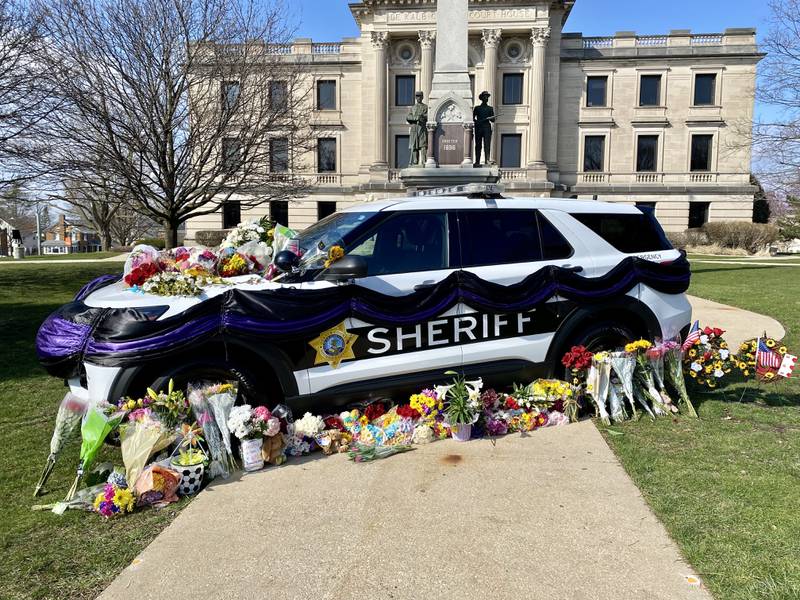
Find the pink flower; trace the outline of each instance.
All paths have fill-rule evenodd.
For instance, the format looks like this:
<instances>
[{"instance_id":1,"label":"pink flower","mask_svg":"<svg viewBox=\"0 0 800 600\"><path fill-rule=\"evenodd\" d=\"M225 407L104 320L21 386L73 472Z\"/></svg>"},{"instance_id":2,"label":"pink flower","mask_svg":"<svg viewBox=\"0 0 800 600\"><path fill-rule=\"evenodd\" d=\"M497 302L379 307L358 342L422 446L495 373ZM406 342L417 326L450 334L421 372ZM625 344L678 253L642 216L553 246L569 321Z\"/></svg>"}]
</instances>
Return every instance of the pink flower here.
<instances>
[{"instance_id":1,"label":"pink flower","mask_svg":"<svg viewBox=\"0 0 800 600\"><path fill-rule=\"evenodd\" d=\"M265 406L258 406L253 410L254 420L266 422L272 417L271 411Z\"/></svg>"}]
</instances>

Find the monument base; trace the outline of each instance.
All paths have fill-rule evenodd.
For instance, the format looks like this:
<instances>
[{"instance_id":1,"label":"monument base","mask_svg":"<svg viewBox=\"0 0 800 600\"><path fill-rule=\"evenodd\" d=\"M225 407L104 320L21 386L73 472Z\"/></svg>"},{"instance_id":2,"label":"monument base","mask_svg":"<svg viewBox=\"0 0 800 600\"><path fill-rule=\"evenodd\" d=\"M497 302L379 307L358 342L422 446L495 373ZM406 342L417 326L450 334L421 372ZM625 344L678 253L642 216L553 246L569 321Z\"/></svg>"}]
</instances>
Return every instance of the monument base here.
<instances>
[{"instance_id":1,"label":"monument base","mask_svg":"<svg viewBox=\"0 0 800 600\"><path fill-rule=\"evenodd\" d=\"M412 190L432 188L473 183L497 183L500 179L499 167L463 168L459 166L450 166L435 168L426 168L416 167L400 170L400 179L406 187Z\"/></svg>"}]
</instances>

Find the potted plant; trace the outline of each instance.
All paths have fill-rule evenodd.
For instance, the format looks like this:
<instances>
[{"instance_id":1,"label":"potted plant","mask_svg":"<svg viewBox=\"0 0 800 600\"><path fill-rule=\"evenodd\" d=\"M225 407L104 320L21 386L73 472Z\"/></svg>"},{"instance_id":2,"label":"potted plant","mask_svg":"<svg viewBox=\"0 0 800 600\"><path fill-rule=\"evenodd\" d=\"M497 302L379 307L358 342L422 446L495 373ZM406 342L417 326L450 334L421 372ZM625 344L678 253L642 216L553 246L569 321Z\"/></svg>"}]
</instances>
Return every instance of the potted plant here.
<instances>
[{"instance_id":1,"label":"potted plant","mask_svg":"<svg viewBox=\"0 0 800 600\"><path fill-rule=\"evenodd\" d=\"M445 375L453 375L453 384L442 387L445 405L444 410L447 422L451 429L453 439L463 442L471 438L472 426L479 416L481 408L480 394L483 383L480 379L473 381L466 381L464 376L448 370Z\"/></svg>"},{"instance_id":2,"label":"potted plant","mask_svg":"<svg viewBox=\"0 0 800 600\"><path fill-rule=\"evenodd\" d=\"M182 495L194 495L201 487L205 471L205 464L208 457L200 445L203 441L202 430L195 421L193 425L183 424L181 428L182 438L177 448L178 455L171 460L172 469L179 473L181 477L177 491Z\"/></svg>"},{"instance_id":3,"label":"potted plant","mask_svg":"<svg viewBox=\"0 0 800 600\"><path fill-rule=\"evenodd\" d=\"M227 424L228 428L240 441L241 456L245 471L256 471L264 468L264 459L262 455L263 439L265 435L275 435L280 426L277 418L273 417L267 407L258 407L254 409L247 404L232 408Z\"/></svg>"}]
</instances>

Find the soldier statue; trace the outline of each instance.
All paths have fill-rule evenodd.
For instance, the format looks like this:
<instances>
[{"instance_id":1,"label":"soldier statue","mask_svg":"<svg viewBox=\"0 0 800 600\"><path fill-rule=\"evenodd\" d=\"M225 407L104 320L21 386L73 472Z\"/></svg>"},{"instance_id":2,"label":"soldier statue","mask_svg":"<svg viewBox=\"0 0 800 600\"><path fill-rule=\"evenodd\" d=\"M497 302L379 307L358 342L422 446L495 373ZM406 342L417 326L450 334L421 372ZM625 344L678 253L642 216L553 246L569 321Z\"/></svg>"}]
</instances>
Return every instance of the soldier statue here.
<instances>
[{"instance_id":1,"label":"soldier statue","mask_svg":"<svg viewBox=\"0 0 800 600\"><path fill-rule=\"evenodd\" d=\"M428 141L427 133L428 111L428 106L423 103L424 92L418 91L416 94L416 103L410 111L407 117L407 121L410 125L409 145L410 155L409 167L423 167L426 162Z\"/></svg>"},{"instance_id":2,"label":"soldier statue","mask_svg":"<svg viewBox=\"0 0 800 600\"><path fill-rule=\"evenodd\" d=\"M483 148L486 164L490 164L490 153L492 134L492 122L495 121L496 117L493 107L487 103L491 95L488 91L484 91L479 96L481 104L474 107L473 114L475 141L475 160L474 167L481 167L481 149Z\"/></svg>"}]
</instances>

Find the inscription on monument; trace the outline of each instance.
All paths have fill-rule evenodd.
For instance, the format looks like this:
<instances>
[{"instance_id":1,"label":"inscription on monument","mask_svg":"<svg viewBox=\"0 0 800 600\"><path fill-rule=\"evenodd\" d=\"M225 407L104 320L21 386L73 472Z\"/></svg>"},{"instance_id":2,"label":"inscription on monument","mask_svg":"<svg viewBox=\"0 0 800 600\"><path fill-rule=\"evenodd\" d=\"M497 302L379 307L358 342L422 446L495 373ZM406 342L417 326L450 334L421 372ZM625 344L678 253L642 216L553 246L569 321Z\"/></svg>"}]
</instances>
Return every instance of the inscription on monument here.
<instances>
[{"instance_id":1,"label":"inscription on monument","mask_svg":"<svg viewBox=\"0 0 800 600\"><path fill-rule=\"evenodd\" d=\"M437 161L440 166L448 166L460 165L464 158L464 130L463 125L456 123L444 123L437 128L435 148L437 153L436 157Z\"/></svg>"}]
</instances>

